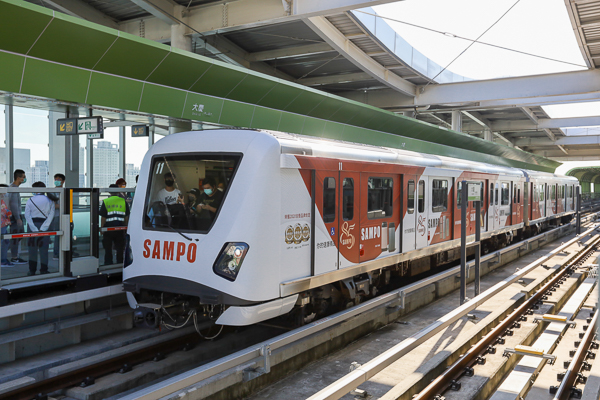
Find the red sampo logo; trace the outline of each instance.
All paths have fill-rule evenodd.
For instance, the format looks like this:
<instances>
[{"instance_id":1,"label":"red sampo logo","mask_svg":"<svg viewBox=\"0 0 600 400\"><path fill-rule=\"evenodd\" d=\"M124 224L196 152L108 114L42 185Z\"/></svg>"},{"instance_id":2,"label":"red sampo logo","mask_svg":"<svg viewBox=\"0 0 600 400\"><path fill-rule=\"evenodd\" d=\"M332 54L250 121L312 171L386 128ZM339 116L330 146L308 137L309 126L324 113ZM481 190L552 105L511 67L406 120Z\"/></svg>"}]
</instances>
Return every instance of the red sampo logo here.
<instances>
[{"instance_id":1,"label":"red sampo logo","mask_svg":"<svg viewBox=\"0 0 600 400\"><path fill-rule=\"evenodd\" d=\"M158 240L155 240L151 250L152 241L147 238L144 242L144 246L143 257L146 258L180 261L185 257L189 263L195 262L197 249L197 245L194 243L189 243L186 247L186 243L169 241L162 242Z\"/></svg>"}]
</instances>

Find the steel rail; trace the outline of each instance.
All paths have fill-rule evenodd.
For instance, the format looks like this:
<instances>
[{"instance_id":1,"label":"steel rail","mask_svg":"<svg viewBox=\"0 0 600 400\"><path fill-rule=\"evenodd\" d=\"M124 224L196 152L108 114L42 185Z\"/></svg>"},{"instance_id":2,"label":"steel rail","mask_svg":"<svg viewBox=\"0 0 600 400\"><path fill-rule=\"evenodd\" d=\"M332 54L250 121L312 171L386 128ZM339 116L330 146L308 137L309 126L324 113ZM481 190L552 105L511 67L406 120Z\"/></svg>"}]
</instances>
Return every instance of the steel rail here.
<instances>
[{"instance_id":1,"label":"steel rail","mask_svg":"<svg viewBox=\"0 0 600 400\"><path fill-rule=\"evenodd\" d=\"M565 249L593 232L600 225L596 224L580 235L563 244L505 279L456 309L442 317L430 325L401 342L372 360L339 379L330 385L308 398L308 400L337 400L356 388L399 359L454 322L482 304L505 288L561 252Z\"/></svg>"},{"instance_id":2,"label":"steel rail","mask_svg":"<svg viewBox=\"0 0 600 400\"><path fill-rule=\"evenodd\" d=\"M108 374L116 372L125 364L133 365L146 361L151 360L159 353L163 354L175 351L182 348L186 343L195 343L201 341L200 336L195 332L190 334L157 344L125 354L108 359L96 364L85 366L79 369L63 374L36 382L30 385L7 392L0 395L0 399L29 400L36 397L39 393L45 394L66 388L80 385L86 378L91 377L95 379Z\"/></svg>"},{"instance_id":3,"label":"steel rail","mask_svg":"<svg viewBox=\"0 0 600 400\"><path fill-rule=\"evenodd\" d=\"M596 311L592 320L566 372L554 396L553 400L565 400L569 398L571 394L571 388L574 386L583 362L584 361L596 330L596 325L599 313Z\"/></svg>"},{"instance_id":4,"label":"steel rail","mask_svg":"<svg viewBox=\"0 0 600 400\"><path fill-rule=\"evenodd\" d=\"M559 272L532 296L528 299L495 327L479 341L474 345L461 357L417 395L412 400L425 400L432 399L437 395L442 394L451 384L451 380L455 379L462 374L467 366L477 357L484 352L491 345L522 316L531 308L556 284L567 274L572 271L573 266L586 257L589 252L593 251L600 242L600 236L593 240L570 260L564 264L569 264Z\"/></svg>"}]
</instances>

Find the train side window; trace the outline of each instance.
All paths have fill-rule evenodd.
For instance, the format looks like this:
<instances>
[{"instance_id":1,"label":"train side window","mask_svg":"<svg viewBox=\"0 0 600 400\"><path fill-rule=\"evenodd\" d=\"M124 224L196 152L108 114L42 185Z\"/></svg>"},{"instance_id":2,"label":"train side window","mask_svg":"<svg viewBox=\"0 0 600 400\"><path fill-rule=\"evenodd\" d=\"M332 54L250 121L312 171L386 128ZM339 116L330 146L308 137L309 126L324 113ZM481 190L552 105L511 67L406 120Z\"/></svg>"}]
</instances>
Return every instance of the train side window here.
<instances>
[{"instance_id":1,"label":"train side window","mask_svg":"<svg viewBox=\"0 0 600 400\"><path fill-rule=\"evenodd\" d=\"M516 185L513 185L513 204L516 204L517 202L517 192Z\"/></svg>"},{"instance_id":2,"label":"train side window","mask_svg":"<svg viewBox=\"0 0 600 400\"><path fill-rule=\"evenodd\" d=\"M408 214L412 214L414 213L415 201L415 184L414 180L409 180L407 187L407 212Z\"/></svg>"},{"instance_id":3,"label":"train side window","mask_svg":"<svg viewBox=\"0 0 600 400\"><path fill-rule=\"evenodd\" d=\"M393 212L393 179L389 178L369 177L368 182L368 196L367 215L369 219L384 218L392 216Z\"/></svg>"},{"instance_id":4,"label":"train side window","mask_svg":"<svg viewBox=\"0 0 600 400\"><path fill-rule=\"evenodd\" d=\"M536 185L533 185L532 188L533 197L533 201L536 202L538 201L538 193Z\"/></svg>"},{"instance_id":5,"label":"train side window","mask_svg":"<svg viewBox=\"0 0 600 400\"><path fill-rule=\"evenodd\" d=\"M493 204L494 194L493 183L491 183L490 186L489 201L489 205L492 206Z\"/></svg>"},{"instance_id":6,"label":"train side window","mask_svg":"<svg viewBox=\"0 0 600 400\"><path fill-rule=\"evenodd\" d=\"M352 178L344 178L343 183L343 191L342 202L343 212L343 220L348 221L353 220L354 208L354 183Z\"/></svg>"},{"instance_id":7,"label":"train side window","mask_svg":"<svg viewBox=\"0 0 600 400\"><path fill-rule=\"evenodd\" d=\"M505 182L504 182L502 183L501 184L501 205L508 205L509 203L510 192L509 191L509 184Z\"/></svg>"},{"instance_id":8,"label":"train side window","mask_svg":"<svg viewBox=\"0 0 600 400\"><path fill-rule=\"evenodd\" d=\"M497 206L499 202L499 190L497 186L495 189L495 203L493 203Z\"/></svg>"},{"instance_id":9,"label":"train side window","mask_svg":"<svg viewBox=\"0 0 600 400\"><path fill-rule=\"evenodd\" d=\"M484 204L484 191L485 189L484 184L482 181L480 184L480 199L481 205L483 208Z\"/></svg>"},{"instance_id":10,"label":"train side window","mask_svg":"<svg viewBox=\"0 0 600 400\"><path fill-rule=\"evenodd\" d=\"M556 194L555 185L552 185L550 191L550 199L552 200L556 200Z\"/></svg>"},{"instance_id":11,"label":"train side window","mask_svg":"<svg viewBox=\"0 0 600 400\"><path fill-rule=\"evenodd\" d=\"M458 182L457 181L456 188L457 195L456 198L456 207L460 209L462 205L462 181Z\"/></svg>"},{"instance_id":12,"label":"train side window","mask_svg":"<svg viewBox=\"0 0 600 400\"><path fill-rule=\"evenodd\" d=\"M424 208L425 203L425 181L421 180L418 185L418 212L423 214L425 207Z\"/></svg>"},{"instance_id":13,"label":"train side window","mask_svg":"<svg viewBox=\"0 0 600 400\"><path fill-rule=\"evenodd\" d=\"M447 210L448 196L448 181L444 180L434 179L432 183L432 212L442 212Z\"/></svg>"},{"instance_id":14,"label":"train side window","mask_svg":"<svg viewBox=\"0 0 600 400\"><path fill-rule=\"evenodd\" d=\"M521 189L520 187L517 191L517 203L520 204L521 202L521 198L520 200L521 194Z\"/></svg>"},{"instance_id":15,"label":"train side window","mask_svg":"<svg viewBox=\"0 0 600 400\"><path fill-rule=\"evenodd\" d=\"M323 219L325 223L330 223L335 221L336 215L336 182L335 178L331 177L324 178L323 197Z\"/></svg>"}]
</instances>

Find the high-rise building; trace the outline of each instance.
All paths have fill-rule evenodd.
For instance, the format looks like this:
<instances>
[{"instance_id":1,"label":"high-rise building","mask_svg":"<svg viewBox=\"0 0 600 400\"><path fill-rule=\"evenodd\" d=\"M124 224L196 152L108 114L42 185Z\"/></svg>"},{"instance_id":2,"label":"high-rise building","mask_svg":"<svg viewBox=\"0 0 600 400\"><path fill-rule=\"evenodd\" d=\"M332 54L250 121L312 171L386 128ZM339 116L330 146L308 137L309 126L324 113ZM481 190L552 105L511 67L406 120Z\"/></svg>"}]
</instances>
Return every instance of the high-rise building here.
<instances>
[{"instance_id":1,"label":"high-rise building","mask_svg":"<svg viewBox=\"0 0 600 400\"><path fill-rule=\"evenodd\" d=\"M93 161L93 181L94 187L103 188L107 188L110 184L114 184L119 177L119 149L117 144L114 144L108 141L100 141L94 146Z\"/></svg>"},{"instance_id":2,"label":"high-rise building","mask_svg":"<svg viewBox=\"0 0 600 400\"><path fill-rule=\"evenodd\" d=\"M139 176L140 168L135 166L133 165L135 164L126 164L126 175L127 187L135 187L136 183L135 179L138 174Z\"/></svg>"},{"instance_id":3,"label":"high-rise building","mask_svg":"<svg viewBox=\"0 0 600 400\"><path fill-rule=\"evenodd\" d=\"M35 160L35 165L31 169L30 178L32 182L36 182L40 181L44 183L48 188L49 184L49 161L45 160Z\"/></svg>"},{"instance_id":4,"label":"high-rise building","mask_svg":"<svg viewBox=\"0 0 600 400\"><path fill-rule=\"evenodd\" d=\"M24 171L28 177L31 176L30 151L29 149L24 149L14 148L14 169L20 169ZM0 175L4 170L5 172L4 176L0 176L0 181L5 177L5 183L9 184L13 182L13 171L8 171L7 168L5 155L5 148L0 146ZM27 182L20 187L31 187L31 183L34 182L30 177Z\"/></svg>"}]
</instances>

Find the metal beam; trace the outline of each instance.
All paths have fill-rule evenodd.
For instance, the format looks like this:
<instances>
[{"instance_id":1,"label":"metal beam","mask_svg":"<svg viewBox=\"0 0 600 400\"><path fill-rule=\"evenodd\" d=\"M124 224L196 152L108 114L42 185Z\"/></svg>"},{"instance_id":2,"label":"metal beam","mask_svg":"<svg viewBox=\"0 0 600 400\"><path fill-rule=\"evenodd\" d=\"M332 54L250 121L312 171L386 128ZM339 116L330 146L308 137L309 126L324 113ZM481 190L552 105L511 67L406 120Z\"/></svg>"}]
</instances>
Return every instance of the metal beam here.
<instances>
[{"instance_id":1,"label":"metal beam","mask_svg":"<svg viewBox=\"0 0 600 400\"><path fill-rule=\"evenodd\" d=\"M515 139L514 144L521 146L533 147L538 146L553 146L558 145L562 146L577 145L595 145L600 146L600 135L585 135L581 136L569 136L557 138L556 140L551 140L544 138L539 137L537 138L523 138ZM599 155L600 153L600 147L598 147Z\"/></svg>"},{"instance_id":2,"label":"metal beam","mask_svg":"<svg viewBox=\"0 0 600 400\"><path fill-rule=\"evenodd\" d=\"M374 78L367 73L363 72L354 73L331 75L323 76L311 78L306 78L297 81L297 82L306 86L315 86L331 84L343 83L361 81L371 80Z\"/></svg>"},{"instance_id":3,"label":"metal beam","mask_svg":"<svg viewBox=\"0 0 600 400\"><path fill-rule=\"evenodd\" d=\"M262 61L307 55L311 54L315 54L334 51L333 50L330 45L324 42L322 43L318 43L273 50L251 53L249 53L247 59L252 62Z\"/></svg>"},{"instance_id":4,"label":"metal beam","mask_svg":"<svg viewBox=\"0 0 600 400\"><path fill-rule=\"evenodd\" d=\"M325 1L321 0L294 0L293 13L296 15L302 14L315 15L328 15L356 9L395 2L397 0L329 0Z\"/></svg>"},{"instance_id":5,"label":"metal beam","mask_svg":"<svg viewBox=\"0 0 600 400\"><path fill-rule=\"evenodd\" d=\"M375 79L387 86L405 95L414 96L416 92L416 86L400 77L387 69L366 54L352 42L348 39L324 17L312 17L304 20L309 27L338 52L360 69L369 74Z\"/></svg>"},{"instance_id":6,"label":"metal beam","mask_svg":"<svg viewBox=\"0 0 600 400\"><path fill-rule=\"evenodd\" d=\"M222 61L246 68L282 79L290 81L294 81L294 78L281 71L262 62L251 62L247 59L249 54L245 51L226 38L220 35L212 35L206 38L196 35L195 40L208 51L213 54Z\"/></svg>"},{"instance_id":7,"label":"metal beam","mask_svg":"<svg viewBox=\"0 0 600 400\"><path fill-rule=\"evenodd\" d=\"M165 23L170 25L175 24L180 24L176 17L174 7L178 4L174 2L169 0L130 0L135 4ZM181 16L178 17L181 19Z\"/></svg>"},{"instance_id":8,"label":"metal beam","mask_svg":"<svg viewBox=\"0 0 600 400\"><path fill-rule=\"evenodd\" d=\"M205 35L217 33L222 33L285 22L316 16L330 15L379 4L391 3L397 0L294 0L292 5L292 0L236 0L234 1L222 1L188 8L186 14L186 23ZM164 19L168 23L169 16L164 14L157 8L167 9L159 5L157 0L132 0L158 18ZM128 25L136 20L123 22L122 25ZM129 31L126 27L124 30Z\"/></svg>"},{"instance_id":9,"label":"metal beam","mask_svg":"<svg viewBox=\"0 0 600 400\"><path fill-rule=\"evenodd\" d=\"M585 161L590 160L597 161L600 156L600 149L596 150L578 150L570 149L568 155L565 155L560 149L556 148L555 149L537 150L531 151L533 154L553 159L561 162L568 161Z\"/></svg>"},{"instance_id":10,"label":"metal beam","mask_svg":"<svg viewBox=\"0 0 600 400\"><path fill-rule=\"evenodd\" d=\"M538 119L536 123L529 120L502 120L491 122L490 126L493 130L502 131L522 131L545 130L572 127L577 127L600 126L600 116L593 117L581 117L559 118L548 118ZM470 110L469 113L473 113Z\"/></svg>"},{"instance_id":11,"label":"metal beam","mask_svg":"<svg viewBox=\"0 0 600 400\"><path fill-rule=\"evenodd\" d=\"M53 7L66 14L84 19L88 21L109 27L115 29L119 29L117 22L105 14L81 0L44 0L45 3Z\"/></svg>"},{"instance_id":12,"label":"metal beam","mask_svg":"<svg viewBox=\"0 0 600 400\"><path fill-rule=\"evenodd\" d=\"M463 107L470 110L479 108L483 109L517 107L523 107L600 100L600 69L520 77L430 85L421 94L422 87L418 88L416 97L410 97L388 90L374 91L369 93L369 104L390 110L399 110L408 106L434 106L440 104L447 106ZM351 92L339 93L344 97L360 101L361 93Z\"/></svg>"}]
</instances>

